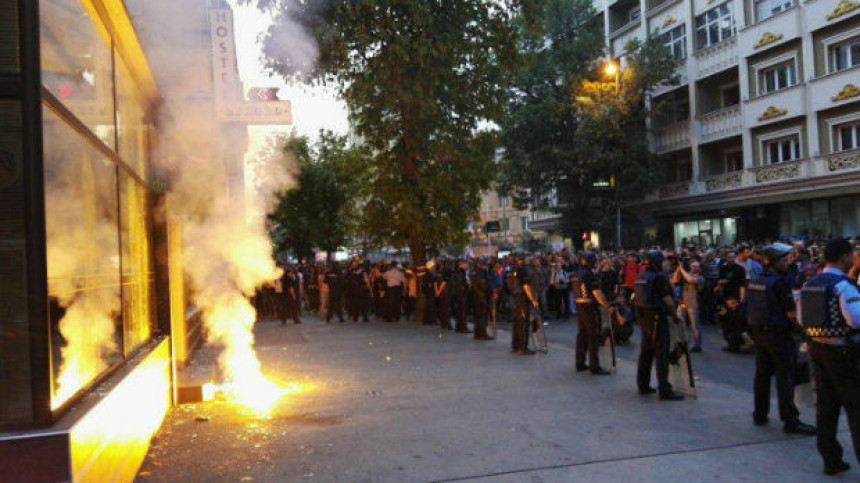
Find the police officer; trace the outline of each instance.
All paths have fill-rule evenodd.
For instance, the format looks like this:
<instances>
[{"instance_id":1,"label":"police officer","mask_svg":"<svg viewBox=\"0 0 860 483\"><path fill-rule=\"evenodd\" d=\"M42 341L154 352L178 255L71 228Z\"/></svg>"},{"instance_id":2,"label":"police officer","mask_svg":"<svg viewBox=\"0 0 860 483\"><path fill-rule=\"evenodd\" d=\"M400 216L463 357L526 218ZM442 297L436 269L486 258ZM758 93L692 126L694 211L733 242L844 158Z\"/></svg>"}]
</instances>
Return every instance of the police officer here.
<instances>
[{"instance_id":1,"label":"police officer","mask_svg":"<svg viewBox=\"0 0 860 483\"><path fill-rule=\"evenodd\" d=\"M642 332L642 340L638 362L637 381L639 393L643 395L652 394L659 391L660 400L669 401L684 400L683 396L674 391L668 380L670 337L668 324L676 322L668 320L677 312L668 279L662 271L663 255L660 250L652 250L645 255L646 269L638 275L634 283L634 307ZM655 361L658 386L658 391L650 386L651 369Z\"/></svg>"},{"instance_id":2,"label":"police officer","mask_svg":"<svg viewBox=\"0 0 860 483\"><path fill-rule=\"evenodd\" d=\"M606 375L611 374L600 367L598 356L600 329L600 315L598 309L598 300L602 300L596 277L593 270L597 260L596 255L590 252L586 252L580 256L580 266L573 279L571 285L577 310L578 324L578 331L576 339L576 371L581 372L589 369L593 375ZM586 365L586 355L588 359L588 365ZM600 298L595 298L595 293Z\"/></svg>"},{"instance_id":3,"label":"police officer","mask_svg":"<svg viewBox=\"0 0 860 483\"><path fill-rule=\"evenodd\" d=\"M420 289L423 295L423 321L424 325L434 325L436 322L436 312L435 291L436 271L435 262L431 260L426 263L422 280L422 285Z\"/></svg>"},{"instance_id":4,"label":"police officer","mask_svg":"<svg viewBox=\"0 0 860 483\"><path fill-rule=\"evenodd\" d=\"M468 327L467 320L468 299L469 289L467 273L468 265L467 261L460 259L458 263L453 275L455 316L456 324L456 332L461 333L471 333Z\"/></svg>"},{"instance_id":5,"label":"police officer","mask_svg":"<svg viewBox=\"0 0 860 483\"><path fill-rule=\"evenodd\" d=\"M505 284L509 294L512 299L513 307L512 352L521 355L533 355L535 351L528 349L528 303L537 308L537 303L533 296L523 258L521 255L516 255L514 265L505 277Z\"/></svg>"},{"instance_id":6,"label":"police officer","mask_svg":"<svg viewBox=\"0 0 860 483\"><path fill-rule=\"evenodd\" d=\"M479 259L476 267L471 276L471 290L473 298L474 308L474 338L477 340L491 340L487 333L487 328L489 309L489 274L487 264L485 259Z\"/></svg>"},{"instance_id":7,"label":"police officer","mask_svg":"<svg viewBox=\"0 0 860 483\"><path fill-rule=\"evenodd\" d=\"M763 251L766 264L765 270L750 280L747 289L747 318L751 329L756 350L756 368L754 382L754 424L760 426L768 423L771 377L776 377L779 412L785 433L815 435L815 427L800 422L798 410L794 403L794 373L797 362L797 346L791 333L797 328L795 313L795 305L790 285L786 276L788 268L787 256L792 252L792 246L776 243L766 247Z\"/></svg>"},{"instance_id":8,"label":"police officer","mask_svg":"<svg viewBox=\"0 0 860 483\"><path fill-rule=\"evenodd\" d=\"M824 250L826 266L822 273L808 281L801 290L800 317L805 332L811 343L811 355L816 369L815 376L817 391L817 448L824 461L824 472L830 476L849 470L849 465L842 460L843 450L836 438L840 408L845 408L855 454L860 461L860 370L857 365L860 360L860 292L845 276L845 272L851 268L851 245L845 238L839 238L829 241Z\"/></svg>"},{"instance_id":9,"label":"police officer","mask_svg":"<svg viewBox=\"0 0 860 483\"><path fill-rule=\"evenodd\" d=\"M434 283L434 292L436 308L436 315L439 321L441 330L447 330L451 331L454 329L450 321L451 294L450 289L450 285L451 275L450 268L447 262L440 263L440 267Z\"/></svg>"},{"instance_id":10,"label":"police officer","mask_svg":"<svg viewBox=\"0 0 860 483\"><path fill-rule=\"evenodd\" d=\"M340 270L338 263L333 263L328 269L325 274L325 280L326 284L329 288L329 297L328 308L326 312L326 322L329 323L335 313L341 323L345 322L342 308L343 298L343 276Z\"/></svg>"}]
</instances>

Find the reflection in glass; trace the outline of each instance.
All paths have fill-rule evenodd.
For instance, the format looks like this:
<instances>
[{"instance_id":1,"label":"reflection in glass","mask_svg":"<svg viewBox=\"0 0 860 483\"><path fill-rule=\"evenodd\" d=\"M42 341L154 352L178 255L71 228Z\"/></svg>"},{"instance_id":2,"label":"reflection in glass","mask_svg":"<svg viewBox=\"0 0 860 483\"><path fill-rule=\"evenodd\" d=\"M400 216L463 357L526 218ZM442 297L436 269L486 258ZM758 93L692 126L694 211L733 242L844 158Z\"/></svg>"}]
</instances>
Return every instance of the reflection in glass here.
<instances>
[{"instance_id":1,"label":"reflection in glass","mask_svg":"<svg viewBox=\"0 0 860 483\"><path fill-rule=\"evenodd\" d=\"M121 182L122 258L122 287L124 338L126 355L151 336L152 298L154 292L154 276L149 248L149 226L147 222L147 199L146 190L125 173L120 173Z\"/></svg>"},{"instance_id":2,"label":"reflection in glass","mask_svg":"<svg viewBox=\"0 0 860 483\"><path fill-rule=\"evenodd\" d=\"M40 16L42 84L55 96L108 146L114 147L114 120L112 58L109 38L97 28L95 21L85 9L80 0L44 0L39 3Z\"/></svg>"},{"instance_id":3,"label":"reflection in glass","mask_svg":"<svg viewBox=\"0 0 860 483\"><path fill-rule=\"evenodd\" d=\"M32 401L30 363L29 326L27 310L27 295L24 204L25 196L22 175L22 133L21 106L20 102L0 101L0 423L29 422L32 418Z\"/></svg>"},{"instance_id":4,"label":"reflection in glass","mask_svg":"<svg viewBox=\"0 0 860 483\"><path fill-rule=\"evenodd\" d=\"M120 266L118 228L116 166L85 142L50 110L43 110L47 251L54 383L52 407L59 407L105 370L121 359Z\"/></svg>"},{"instance_id":5,"label":"reflection in glass","mask_svg":"<svg viewBox=\"0 0 860 483\"><path fill-rule=\"evenodd\" d=\"M129 166L143 179L147 179L146 146L147 129L144 123L144 109L142 108L141 95L134 82L121 56L117 53L115 57L116 61L117 111L118 153L125 163Z\"/></svg>"}]
</instances>

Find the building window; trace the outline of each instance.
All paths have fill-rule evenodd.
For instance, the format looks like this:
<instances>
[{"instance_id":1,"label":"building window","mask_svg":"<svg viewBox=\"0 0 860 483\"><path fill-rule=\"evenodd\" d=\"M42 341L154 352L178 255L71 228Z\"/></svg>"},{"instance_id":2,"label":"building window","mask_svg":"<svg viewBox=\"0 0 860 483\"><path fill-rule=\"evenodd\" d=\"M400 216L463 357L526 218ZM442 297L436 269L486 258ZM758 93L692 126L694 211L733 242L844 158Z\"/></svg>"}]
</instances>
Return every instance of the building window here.
<instances>
[{"instance_id":1,"label":"building window","mask_svg":"<svg viewBox=\"0 0 860 483\"><path fill-rule=\"evenodd\" d=\"M721 106L724 108L740 104L740 90L738 84L734 84L732 85L723 87L720 89L721 93Z\"/></svg>"},{"instance_id":2,"label":"building window","mask_svg":"<svg viewBox=\"0 0 860 483\"><path fill-rule=\"evenodd\" d=\"M756 20L759 22L768 18L780 12L787 10L793 6L793 0L755 0L755 6Z\"/></svg>"},{"instance_id":3,"label":"building window","mask_svg":"<svg viewBox=\"0 0 860 483\"><path fill-rule=\"evenodd\" d=\"M639 21L641 18L641 8L637 6L628 11L628 24L630 24Z\"/></svg>"},{"instance_id":4,"label":"building window","mask_svg":"<svg viewBox=\"0 0 860 483\"><path fill-rule=\"evenodd\" d=\"M500 193L498 195L498 204L500 208L507 208L508 206L508 197Z\"/></svg>"},{"instance_id":5,"label":"building window","mask_svg":"<svg viewBox=\"0 0 860 483\"><path fill-rule=\"evenodd\" d=\"M860 37L842 43L834 45L830 47L830 62L831 72L836 72L860 65Z\"/></svg>"},{"instance_id":6,"label":"building window","mask_svg":"<svg viewBox=\"0 0 860 483\"><path fill-rule=\"evenodd\" d=\"M800 159L801 155L800 139L799 134L795 134L762 142L765 164L775 164Z\"/></svg>"},{"instance_id":7,"label":"building window","mask_svg":"<svg viewBox=\"0 0 860 483\"><path fill-rule=\"evenodd\" d=\"M508 218L503 218L499 221L501 221L501 227L502 231L507 232L510 230L510 219Z\"/></svg>"},{"instance_id":8,"label":"building window","mask_svg":"<svg viewBox=\"0 0 860 483\"><path fill-rule=\"evenodd\" d=\"M759 94L761 95L790 87L797 83L796 64L795 58L760 70L758 75L759 87Z\"/></svg>"},{"instance_id":9,"label":"building window","mask_svg":"<svg viewBox=\"0 0 860 483\"><path fill-rule=\"evenodd\" d=\"M733 15L733 8L731 2L726 2L696 17L696 46L697 50L705 49L735 36L736 30L735 21Z\"/></svg>"},{"instance_id":10,"label":"building window","mask_svg":"<svg viewBox=\"0 0 860 483\"><path fill-rule=\"evenodd\" d=\"M729 173L742 170L743 168L743 155L741 150L733 150L724 152L724 156L725 172Z\"/></svg>"},{"instance_id":11,"label":"building window","mask_svg":"<svg viewBox=\"0 0 860 483\"><path fill-rule=\"evenodd\" d=\"M860 149L860 120L854 122L837 125L834 128L835 145L836 151L845 151L857 149Z\"/></svg>"},{"instance_id":12,"label":"building window","mask_svg":"<svg viewBox=\"0 0 860 483\"><path fill-rule=\"evenodd\" d=\"M673 58L680 61L686 59L686 30L685 25L681 25L673 29L662 34L662 41L664 45L672 53Z\"/></svg>"},{"instance_id":13,"label":"building window","mask_svg":"<svg viewBox=\"0 0 860 483\"><path fill-rule=\"evenodd\" d=\"M523 233L524 232L528 231L528 218L524 216L523 216L521 217L520 218L520 229Z\"/></svg>"}]
</instances>

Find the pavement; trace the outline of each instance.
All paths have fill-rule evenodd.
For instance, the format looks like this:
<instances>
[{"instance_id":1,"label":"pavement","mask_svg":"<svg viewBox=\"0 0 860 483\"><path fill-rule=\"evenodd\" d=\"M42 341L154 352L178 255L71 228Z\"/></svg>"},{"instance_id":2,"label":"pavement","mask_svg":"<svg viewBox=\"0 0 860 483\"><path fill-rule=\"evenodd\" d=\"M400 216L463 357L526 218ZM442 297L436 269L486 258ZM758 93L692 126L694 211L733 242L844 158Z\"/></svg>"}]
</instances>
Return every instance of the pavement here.
<instances>
[{"instance_id":1,"label":"pavement","mask_svg":"<svg viewBox=\"0 0 860 483\"><path fill-rule=\"evenodd\" d=\"M282 399L269 415L258 415L230 401L214 401L177 407L167 417L137 478L142 482L218 482L222 481L303 482L552 482L775 481L784 482L857 481L860 476L843 420L840 438L852 470L836 477L824 477L814 438L784 435L774 409L769 427L754 427L751 423L752 396L749 390L753 357L722 353L712 330L699 361L698 399L663 403L653 396L639 396L635 387L635 346L623 349L616 374L602 377L573 372L573 322L548 322L549 355L512 356L509 332L501 331L497 341L477 342L467 335L444 332L412 322L326 323L307 317L301 326L262 321L256 328L257 347L267 375L300 389ZM202 348L191 365L204 366L216 360L216 348ZM733 373L743 369L744 375L723 375L711 366L723 363ZM810 408L802 408L802 419L811 423L815 416Z\"/></svg>"}]
</instances>

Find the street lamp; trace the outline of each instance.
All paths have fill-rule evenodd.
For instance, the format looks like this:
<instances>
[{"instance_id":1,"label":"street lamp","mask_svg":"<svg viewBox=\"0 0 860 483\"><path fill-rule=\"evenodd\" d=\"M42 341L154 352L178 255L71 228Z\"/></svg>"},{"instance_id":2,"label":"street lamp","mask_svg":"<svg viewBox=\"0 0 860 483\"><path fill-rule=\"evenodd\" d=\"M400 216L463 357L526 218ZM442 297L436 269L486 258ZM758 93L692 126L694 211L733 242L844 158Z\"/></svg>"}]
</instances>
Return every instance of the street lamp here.
<instances>
[{"instance_id":1,"label":"street lamp","mask_svg":"<svg viewBox=\"0 0 860 483\"><path fill-rule=\"evenodd\" d=\"M616 250L620 250L622 242L621 225L621 205L619 197L619 188L617 184L618 181L614 175L613 175L610 182L611 188L614 188L616 203ZM610 77L614 77L616 94L617 96L619 92L620 76L620 70L618 65L616 62L609 60L604 66L604 73Z\"/></svg>"}]
</instances>

